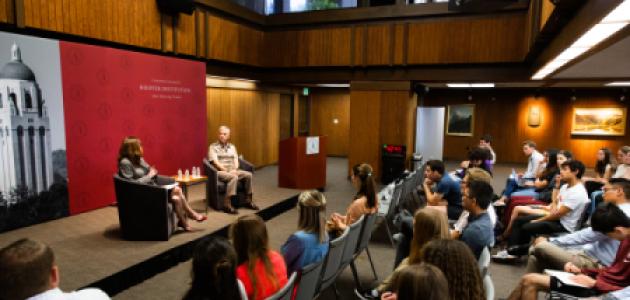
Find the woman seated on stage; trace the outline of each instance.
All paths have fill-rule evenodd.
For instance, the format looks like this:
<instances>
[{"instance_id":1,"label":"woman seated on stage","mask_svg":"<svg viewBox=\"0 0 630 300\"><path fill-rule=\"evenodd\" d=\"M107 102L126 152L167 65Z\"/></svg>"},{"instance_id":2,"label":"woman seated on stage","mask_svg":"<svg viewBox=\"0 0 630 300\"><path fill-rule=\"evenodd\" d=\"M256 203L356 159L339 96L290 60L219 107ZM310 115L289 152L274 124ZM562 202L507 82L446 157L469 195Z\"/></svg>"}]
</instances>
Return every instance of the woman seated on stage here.
<instances>
[{"instance_id":1,"label":"woman seated on stage","mask_svg":"<svg viewBox=\"0 0 630 300\"><path fill-rule=\"evenodd\" d=\"M207 300L211 299L234 300L246 299L244 288L238 281L236 277L236 269L237 263L236 254L231 244L223 238L214 237L210 237L199 242L195 248L193 255L192 270L192 282L189 290L182 300Z\"/></svg>"},{"instance_id":2,"label":"woman seated on stage","mask_svg":"<svg viewBox=\"0 0 630 300\"><path fill-rule=\"evenodd\" d=\"M327 222L328 232L336 232L343 231L361 217L362 215L376 213L378 210L378 206L375 187L375 184L372 172L372 168L369 164L364 163L353 166L351 180L353 185L357 190L357 194L354 197L353 201L348 208L345 216L337 213L333 213L330 220Z\"/></svg>"},{"instance_id":3,"label":"woman seated on stage","mask_svg":"<svg viewBox=\"0 0 630 300\"><path fill-rule=\"evenodd\" d=\"M187 216L199 222L206 220L207 216L196 213L188 204L180 187L176 186L176 182L171 177L158 176L158 172L154 167L149 165L143 158L143 148L139 139L133 136L128 136L123 141L120 147L118 162L119 175L124 178L134 180L142 183L163 186L169 189L170 196L169 200L172 204L179 220L178 225L186 231L190 231L193 229L188 225Z\"/></svg>"},{"instance_id":4,"label":"woman seated on stage","mask_svg":"<svg viewBox=\"0 0 630 300\"><path fill-rule=\"evenodd\" d=\"M230 227L230 238L237 254L238 267L237 268L237 277L243 284L247 293L248 299L255 300L265 299L280 290L287 282L287 269L282 255L269 249L268 235L265 223L258 215L253 214L239 217Z\"/></svg>"},{"instance_id":5,"label":"woman seated on stage","mask_svg":"<svg viewBox=\"0 0 630 300\"><path fill-rule=\"evenodd\" d=\"M298 225L298 231L291 235L283 246L281 250L287 265L288 273L290 274L296 271L300 271L303 267L321 260L326 256L329 248L329 238L325 227L326 219L326 200L323 194L316 190L302 192L299 196L298 201L298 212L299 216Z\"/></svg>"}]
</instances>

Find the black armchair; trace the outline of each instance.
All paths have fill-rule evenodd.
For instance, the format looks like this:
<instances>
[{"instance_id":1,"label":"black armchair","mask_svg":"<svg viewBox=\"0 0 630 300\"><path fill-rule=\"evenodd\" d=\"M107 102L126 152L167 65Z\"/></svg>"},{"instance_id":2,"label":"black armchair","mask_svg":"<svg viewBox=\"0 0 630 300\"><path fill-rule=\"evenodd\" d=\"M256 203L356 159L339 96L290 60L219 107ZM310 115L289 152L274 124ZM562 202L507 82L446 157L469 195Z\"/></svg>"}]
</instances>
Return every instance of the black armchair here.
<instances>
[{"instance_id":1,"label":"black armchair","mask_svg":"<svg viewBox=\"0 0 630 300\"><path fill-rule=\"evenodd\" d=\"M224 201L226 189L226 183L218 180L218 171L211 162L204 158L203 160L204 170L208 178L208 181L206 185L206 199L211 207L216 210L223 210L224 206ZM237 195L231 198L232 206L241 206L247 202L245 187L242 181L239 181L237 188ZM243 159L239 159L239 169L253 173L255 167L251 163Z\"/></svg>"},{"instance_id":2,"label":"black armchair","mask_svg":"<svg viewBox=\"0 0 630 300\"><path fill-rule=\"evenodd\" d=\"M116 174L114 178L115 191L117 202L120 227L123 238L129 240L168 240L176 228L177 218L171 203L169 201L169 190L161 186L141 183L133 180L125 179Z\"/></svg>"}]
</instances>

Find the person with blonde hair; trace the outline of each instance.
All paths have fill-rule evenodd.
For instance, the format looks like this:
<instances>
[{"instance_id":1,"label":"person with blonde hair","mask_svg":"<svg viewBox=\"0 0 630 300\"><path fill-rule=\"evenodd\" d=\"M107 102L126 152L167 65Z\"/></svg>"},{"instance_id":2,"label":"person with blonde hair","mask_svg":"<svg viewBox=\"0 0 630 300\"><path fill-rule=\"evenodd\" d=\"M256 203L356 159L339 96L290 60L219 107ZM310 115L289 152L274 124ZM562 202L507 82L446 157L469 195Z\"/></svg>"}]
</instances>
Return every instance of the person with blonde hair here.
<instances>
[{"instance_id":1,"label":"person with blonde hair","mask_svg":"<svg viewBox=\"0 0 630 300\"><path fill-rule=\"evenodd\" d=\"M287 267L288 274L299 271L304 267L312 263L318 262L324 258L328 252L329 246L329 238L326 229L326 198L322 193L316 190L309 190L301 193L298 198L298 231L291 235L282 247L281 251L284 257Z\"/></svg>"},{"instance_id":2,"label":"person with blonde hair","mask_svg":"<svg viewBox=\"0 0 630 300\"><path fill-rule=\"evenodd\" d=\"M237 255L238 268L236 269L237 277L242 283L245 288L248 299L255 300L265 299L280 290L287 283L287 269L282 255L270 249L267 228L262 218L254 214L240 216L230 227L229 235Z\"/></svg>"},{"instance_id":3,"label":"person with blonde hair","mask_svg":"<svg viewBox=\"0 0 630 300\"><path fill-rule=\"evenodd\" d=\"M393 273L380 284L377 289L380 293L384 292L391 283L392 277L407 266L420 263L422 261L421 257L422 257L421 251L424 245L432 240L449 238L448 221L445 214L437 210L425 207L416 211L413 221L413 237L411 243L411 249L408 257L402 260L402 261L396 268ZM374 294L374 292L368 291L367 295Z\"/></svg>"},{"instance_id":4,"label":"person with blonde hair","mask_svg":"<svg viewBox=\"0 0 630 300\"><path fill-rule=\"evenodd\" d=\"M351 181L357 192L350 206L348 207L346 215L341 215L337 213L333 213L331 220L327 223L328 231L342 231L361 217L362 215L376 213L378 210L378 204L376 190L376 185L374 180L373 169L369 164L363 163L354 166L352 169Z\"/></svg>"},{"instance_id":5,"label":"person with blonde hair","mask_svg":"<svg viewBox=\"0 0 630 300\"><path fill-rule=\"evenodd\" d=\"M186 231L190 231L193 229L188 225L187 218L191 218L199 222L205 221L207 216L199 214L190 207L181 189L172 178L164 176L159 176L157 170L154 166L150 166L144 159L144 151L140 139L134 136L126 136L119 149L118 166L118 173L123 178L137 181L142 183L163 186L169 190L169 201L173 206L179 220L178 225Z\"/></svg>"}]
</instances>

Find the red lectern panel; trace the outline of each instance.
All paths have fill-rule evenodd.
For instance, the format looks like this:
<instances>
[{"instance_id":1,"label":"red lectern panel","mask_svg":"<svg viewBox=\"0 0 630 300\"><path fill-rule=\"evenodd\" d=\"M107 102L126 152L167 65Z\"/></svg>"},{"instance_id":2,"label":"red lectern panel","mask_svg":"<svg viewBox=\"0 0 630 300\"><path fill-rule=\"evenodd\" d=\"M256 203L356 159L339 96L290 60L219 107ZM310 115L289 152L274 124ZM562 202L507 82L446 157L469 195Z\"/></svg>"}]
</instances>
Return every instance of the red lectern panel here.
<instances>
[{"instance_id":1,"label":"red lectern panel","mask_svg":"<svg viewBox=\"0 0 630 300\"><path fill-rule=\"evenodd\" d=\"M326 184L326 161L327 155L326 144L327 138L323 136L319 138L319 153L315 154L306 154L307 142L307 137L296 137L287 139L280 142L279 151L279 162L278 179L279 187L302 189L311 189L324 188Z\"/></svg>"}]
</instances>

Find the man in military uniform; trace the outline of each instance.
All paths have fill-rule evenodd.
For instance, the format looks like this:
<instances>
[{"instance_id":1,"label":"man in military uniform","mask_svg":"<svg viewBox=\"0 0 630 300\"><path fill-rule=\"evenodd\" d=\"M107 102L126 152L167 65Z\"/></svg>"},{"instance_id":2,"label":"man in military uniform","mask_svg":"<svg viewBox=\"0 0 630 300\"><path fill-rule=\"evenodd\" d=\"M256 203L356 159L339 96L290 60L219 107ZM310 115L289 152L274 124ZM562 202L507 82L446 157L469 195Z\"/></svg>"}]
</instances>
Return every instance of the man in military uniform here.
<instances>
[{"instance_id":1,"label":"man in military uniform","mask_svg":"<svg viewBox=\"0 0 630 300\"><path fill-rule=\"evenodd\" d=\"M251 185L252 177L252 173L243 170L239 170L239 157L235 146L229 142L230 138L230 129L226 126L220 126L219 130L218 141L209 146L208 158L218 171L218 180L226 183L226 190L224 202L224 211L231 214L235 214L238 212L231 206L231 197L237 194L238 181L243 179L247 193L247 203L243 206L256 210L260 209L252 202L252 190Z\"/></svg>"}]
</instances>

